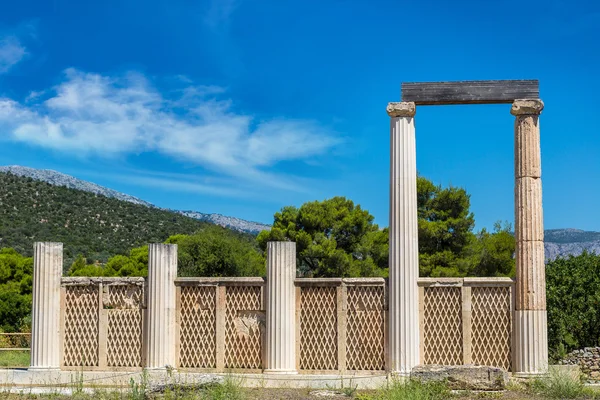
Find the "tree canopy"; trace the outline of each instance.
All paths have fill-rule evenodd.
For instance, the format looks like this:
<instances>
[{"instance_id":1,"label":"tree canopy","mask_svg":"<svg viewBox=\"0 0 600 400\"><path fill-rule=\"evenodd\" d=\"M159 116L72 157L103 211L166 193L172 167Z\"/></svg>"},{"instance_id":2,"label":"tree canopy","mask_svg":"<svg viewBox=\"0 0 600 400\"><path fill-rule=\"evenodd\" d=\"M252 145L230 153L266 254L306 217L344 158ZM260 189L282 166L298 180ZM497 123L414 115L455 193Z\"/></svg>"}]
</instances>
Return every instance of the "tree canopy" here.
<instances>
[{"instance_id":1,"label":"tree canopy","mask_svg":"<svg viewBox=\"0 0 600 400\"><path fill-rule=\"evenodd\" d=\"M236 276L262 276L266 274L264 257L257 247L255 241L249 239L247 235L242 235L227 229L216 226L208 226L193 235L179 235L171 236L165 243L178 244L178 276L203 276L207 277Z\"/></svg>"},{"instance_id":2,"label":"tree canopy","mask_svg":"<svg viewBox=\"0 0 600 400\"><path fill-rule=\"evenodd\" d=\"M29 257L25 257L19 254L13 248L4 248L0 250L0 330L9 332L17 330L28 330L31 322L32 283L33 263L33 259Z\"/></svg>"},{"instance_id":3,"label":"tree canopy","mask_svg":"<svg viewBox=\"0 0 600 400\"><path fill-rule=\"evenodd\" d=\"M548 345L551 358L558 359L568 351L585 347L600 346L600 255L585 253L567 258L559 258L547 263L546 268L548 324Z\"/></svg>"},{"instance_id":4,"label":"tree canopy","mask_svg":"<svg viewBox=\"0 0 600 400\"><path fill-rule=\"evenodd\" d=\"M239 233L218 226L208 225L193 235L174 235L168 238L165 243L178 245L178 276L200 276L207 277L230 276L265 276L265 261L254 240L251 236ZM86 259L80 255L71 266L67 274L73 276L147 276L148 260L148 245L131 249L128 256L116 255L110 258L107 263L103 265L98 263L88 264Z\"/></svg>"},{"instance_id":5,"label":"tree canopy","mask_svg":"<svg viewBox=\"0 0 600 400\"><path fill-rule=\"evenodd\" d=\"M373 223L374 217L368 212L344 197L335 197L329 200L308 202L298 208L291 206L285 207L279 212L275 213L273 227L270 231L262 231L257 238L260 247L264 250L268 241L290 240L296 242L297 249L298 267L300 274L306 276L333 276L337 277L378 276L384 275L387 262L388 247L387 242L387 229L381 230Z\"/></svg>"},{"instance_id":6,"label":"tree canopy","mask_svg":"<svg viewBox=\"0 0 600 400\"><path fill-rule=\"evenodd\" d=\"M331 277L388 276L388 228L380 229L374 222L373 215L343 196L321 201L308 202L299 207L287 206L275 214L272 230L260 232L257 240L263 251L268 241L290 240L296 242L299 273L304 276ZM514 273L514 238L507 223L503 228L498 222L491 233L484 229L477 233L473 232L475 220L470 208L470 195L462 188L452 187L444 188L423 177L417 177L417 202L420 275L457 277L468 276L509 276Z\"/></svg>"},{"instance_id":7,"label":"tree canopy","mask_svg":"<svg viewBox=\"0 0 600 400\"><path fill-rule=\"evenodd\" d=\"M446 188L435 184L423 177L418 177L417 182L418 221L419 235L419 261L420 275L426 277L503 276L514 276L515 263L513 256L515 249L515 240L509 224L501 225L498 221L494 226L494 230L490 232L484 228L480 232L474 233L475 220L474 215L470 210L470 196L465 189L451 186Z\"/></svg>"}]
</instances>

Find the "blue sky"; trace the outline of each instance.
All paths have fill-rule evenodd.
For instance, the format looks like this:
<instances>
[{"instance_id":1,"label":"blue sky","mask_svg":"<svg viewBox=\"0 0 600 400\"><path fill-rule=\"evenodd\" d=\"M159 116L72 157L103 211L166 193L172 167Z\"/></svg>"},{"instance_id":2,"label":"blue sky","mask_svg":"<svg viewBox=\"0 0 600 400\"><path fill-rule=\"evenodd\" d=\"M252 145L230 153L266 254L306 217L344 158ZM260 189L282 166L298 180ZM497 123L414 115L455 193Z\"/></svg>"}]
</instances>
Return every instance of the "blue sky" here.
<instances>
[{"instance_id":1,"label":"blue sky","mask_svg":"<svg viewBox=\"0 0 600 400\"><path fill-rule=\"evenodd\" d=\"M277 1L221 0L199 1L22 1L4 4L0 18L0 165L21 165L59 170L139 197L163 207L221 213L270 224L273 213L285 205L344 195L371 211L379 224L387 226L389 163L389 118L385 112L386 103L399 100L401 81L501 79L539 79L541 96L546 105L541 120L545 228L576 228L600 231L600 117L600 5L594 1L412 1ZM416 118L418 171L436 183L467 188L478 227L491 227L496 220L513 222L513 120L508 105L418 107Z\"/></svg>"}]
</instances>

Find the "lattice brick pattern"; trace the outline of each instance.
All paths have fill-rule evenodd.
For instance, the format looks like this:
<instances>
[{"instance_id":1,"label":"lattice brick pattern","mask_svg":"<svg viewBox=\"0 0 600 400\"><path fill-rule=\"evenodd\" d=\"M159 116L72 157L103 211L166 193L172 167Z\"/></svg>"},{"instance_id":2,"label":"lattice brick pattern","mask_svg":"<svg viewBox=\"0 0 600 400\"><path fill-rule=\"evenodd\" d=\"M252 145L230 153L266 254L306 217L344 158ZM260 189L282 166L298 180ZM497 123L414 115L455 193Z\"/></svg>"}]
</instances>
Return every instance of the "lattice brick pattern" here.
<instances>
[{"instance_id":1,"label":"lattice brick pattern","mask_svg":"<svg viewBox=\"0 0 600 400\"><path fill-rule=\"evenodd\" d=\"M510 371L511 365L511 303L509 287L473 287L472 292L472 360L474 364L500 367Z\"/></svg>"},{"instance_id":2,"label":"lattice brick pattern","mask_svg":"<svg viewBox=\"0 0 600 400\"><path fill-rule=\"evenodd\" d=\"M64 315L65 321L64 344L63 349L65 366L98 366L98 322L99 300L99 288L96 284L95 286L87 285L85 286L69 286L65 287L65 306Z\"/></svg>"},{"instance_id":3,"label":"lattice brick pattern","mask_svg":"<svg viewBox=\"0 0 600 400\"><path fill-rule=\"evenodd\" d=\"M137 367L141 366L142 360L141 354L142 348L142 310L115 309L108 312L107 352L107 365L113 367Z\"/></svg>"},{"instance_id":4,"label":"lattice brick pattern","mask_svg":"<svg viewBox=\"0 0 600 400\"><path fill-rule=\"evenodd\" d=\"M189 368L216 368L216 293L217 287L213 286L181 286L180 309L180 367Z\"/></svg>"},{"instance_id":5,"label":"lattice brick pattern","mask_svg":"<svg viewBox=\"0 0 600 400\"><path fill-rule=\"evenodd\" d=\"M347 291L347 300L346 351L347 370L385 370L384 343L384 286L348 286Z\"/></svg>"},{"instance_id":6,"label":"lattice brick pattern","mask_svg":"<svg viewBox=\"0 0 600 400\"><path fill-rule=\"evenodd\" d=\"M424 290L424 319L423 323L424 331L424 364L457 365L463 365L462 330L462 316L461 289L458 287L426 287Z\"/></svg>"},{"instance_id":7,"label":"lattice brick pattern","mask_svg":"<svg viewBox=\"0 0 600 400\"><path fill-rule=\"evenodd\" d=\"M337 310L336 287L301 287L300 333L300 370L334 370L338 369L337 360Z\"/></svg>"},{"instance_id":8,"label":"lattice brick pattern","mask_svg":"<svg viewBox=\"0 0 600 400\"><path fill-rule=\"evenodd\" d=\"M232 286L226 288L226 310L225 333L225 368L242 368L257 369L262 368L262 342L264 326L264 311L261 305L261 286Z\"/></svg>"},{"instance_id":9,"label":"lattice brick pattern","mask_svg":"<svg viewBox=\"0 0 600 400\"><path fill-rule=\"evenodd\" d=\"M114 367L137 367L142 366L142 312L143 286L133 285L110 285L108 288L108 297L105 301L104 308L110 307L112 308L107 310L108 314L107 349L107 365Z\"/></svg>"},{"instance_id":10,"label":"lattice brick pattern","mask_svg":"<svg viewBox=\"0 0 600 400\"><path fill-rule=\"evenodd\" d=\"M130 284L128 285L108 285L108 295L104 299L104 307L107 308L128 309L141 308L143 303L144 291L144 286Z\"/></svg>"}]
</instances>

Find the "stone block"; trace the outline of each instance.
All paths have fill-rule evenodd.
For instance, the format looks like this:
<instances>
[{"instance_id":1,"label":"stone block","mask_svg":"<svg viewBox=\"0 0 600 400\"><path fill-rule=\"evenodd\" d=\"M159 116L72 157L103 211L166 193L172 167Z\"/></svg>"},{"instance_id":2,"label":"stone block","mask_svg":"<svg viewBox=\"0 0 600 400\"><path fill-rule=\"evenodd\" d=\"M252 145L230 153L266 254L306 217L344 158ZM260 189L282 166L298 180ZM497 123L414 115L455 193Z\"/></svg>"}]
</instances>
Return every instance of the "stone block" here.
<instances>
[{"instance_id":1,"label":"stone block","mask_svg":"<svg viewBox=\"0 0 600 400\"><path fill-rule=\"evenodd\" d=\"M421 365L414 368L411 373L411 378L423 382L445 382L451 390L504 390L508 381L508 373L500 368L485 366L464 365L452 366L430 365Z\"/></svg>"}]
</instances>

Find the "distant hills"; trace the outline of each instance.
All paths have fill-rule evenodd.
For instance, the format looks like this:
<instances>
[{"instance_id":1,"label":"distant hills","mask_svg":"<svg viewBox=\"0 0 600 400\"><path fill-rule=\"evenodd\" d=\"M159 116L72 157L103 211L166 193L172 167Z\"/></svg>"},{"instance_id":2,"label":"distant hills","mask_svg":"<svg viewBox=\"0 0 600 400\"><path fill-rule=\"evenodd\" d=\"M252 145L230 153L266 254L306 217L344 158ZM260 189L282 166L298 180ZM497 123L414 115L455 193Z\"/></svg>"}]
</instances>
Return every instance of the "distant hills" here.
<instances>
[{"instance_id":1,"label":"distant hills","mask_svg":"<svg viewBox=\"0 0 600 400\"><path fill-rule=\"evenodd\" d=\"M151 214L155 212L158 219L175 214L179 214L187 219L201 221L219 225L243 233L256 234L262 230L271 229L268 225L213 213L212 214L195 211L184 211L159 208L148 202L120 192L52 170L42 170L20 166L5 166L0 168L0 178L5 179L7 173L17 176L44 182L52 186L63 187L89 193L96 196L101 196L122 201L141 208L128 212L141 212L142 215ZM545 245L546 259L550 260L554 258L580 254L584 251L593 252L600 254L600 232L586 231L568 228L545 230ZM185 233L197 228L190 225L176 233ZM0 195L7 189L0 179ZM66 192L62 192L62 196L66 196ZM0 220L0 227L2 227L2 220ZM120 204L117 208L123 208ZM16 186L15 190L19 190Z\"/></svg>"},{"instance_id":2,"label":"distant hills","mask_svg":"<svg viewBox=\"0 0 600 400\"><path fill-rule=\"evenodd\" d=\"M63 173L51 170L30 168L21 166L1 166L0 173L10 173L14 175L31 178L40 181L46 182L55 186L62 186L112 198L148 207L159 208L148 202L132 196L96 184L91 182L85 181ZM263 230L270 229L270 225L258 223L214 213L210 214L197 211L184 211L165 209L164 210L178 213L194 219L208 222L241 232L256 234Z\"/></svg>"},{"instance_id":3,"label":"distant hills","mask_svg":"<svg viewBox=\"0 0 600 400\"><path fill-rule=\"evenodd\" d=\"M585 251L600 254L600 232L586 231L575 229L553 229L545 231L545 255L547 260L551 260L560 257L565 257L569 255L578 255Z\"/></svg>"},{"instance_id":4,"label":"distant hills","mask_svg":"<svg viewBox=\"0 0 600 400\"><path fill-rule=\"evenodd\" d=\"M128 254L131 248L154 242L164 242L170 235L181 234L192 234L211 224L176 213L131 202L61 186L57 186L27 177L4 173L0 173L0 247L12 247L23 255L32 256L34 241L51 241L64 243L64 256L65 266L69 266L75 257L81 254L91 261L104 261L116 254Z\"/></svg>"}]
</instances>

